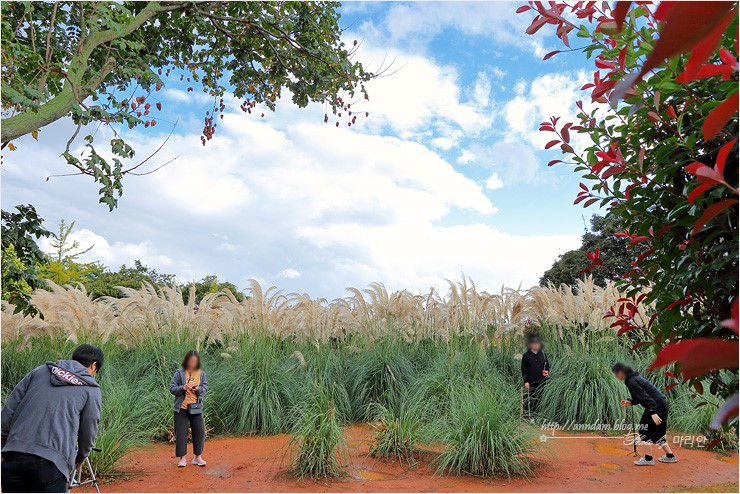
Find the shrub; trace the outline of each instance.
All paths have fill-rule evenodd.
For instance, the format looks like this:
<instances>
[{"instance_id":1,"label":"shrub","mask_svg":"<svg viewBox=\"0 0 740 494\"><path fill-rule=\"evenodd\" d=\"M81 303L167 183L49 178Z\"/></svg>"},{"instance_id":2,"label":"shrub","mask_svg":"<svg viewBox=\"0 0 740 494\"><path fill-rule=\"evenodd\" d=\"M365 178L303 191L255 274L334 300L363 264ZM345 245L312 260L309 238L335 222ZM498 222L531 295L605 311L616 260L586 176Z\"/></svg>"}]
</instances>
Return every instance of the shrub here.
<instances>
[{"instance_id":1,"label":"shrub","mask_svg":"<svg viewBox=\"0 0 740 494\"><path fill-rule=\"evenodd\" d=\"M436 459L439 472L460 475L464 473L479 476L529 476L533 473L530 455L538 444L531 429L519 420L517 394L511 387L494 388L468 385L456 387L451 395L450 411L431 431L432 437L436 437L448 449Z\"/></svg>"},{"instance_id":2,"label":"shrub","mask_svg":"<svg viewBox=\"0 0 740 494\"><path fill-rule=\"evenodd\" d=\"M249 434L253 433L274 434L285 432L289 429L288 411L293 403L296 384L296 377L291 368L292 364L281 348L279 341L271 337L258 336L251 342L245 342L230 358L211 362L209 401L212 414L216 419L214 426L218 432Z\"/></svg>"},{"instance_id":3,"label":"shrub","mask_svg":"<svg viewBox=\"0 0 740 494\"><path fill-rule=\"evenodd\" d=\"M374 437L375 441L370 451L371 456L388 461L397 461L411 465L416 462L418 450L417 445L422 439L423 413L423 403L416 397L407 397L402 400L398 414L389 408L379 404L375 407L376 418L379 422Z\"/></svg>"},{"instance_id":4,"label":"shrub","mask_svg":"<svg viewBox=\"0 0 740 494\"><path fill-rule=\"evenodd\" d=\"M291 468L294 473L302 478L307 476L315 479L339 477L343 470L336 455L346 455L346 444L343 437L340 423L336 413L331 391L319 385L314 385L310 396L293 408L294 424L292 431L293 437L289 445L292 456Z\"/></svg>"},{"instance_id":5,"label":"shrub","mask_svg":"<svg viewBox=\"0 0 740 494\"><path fill-rule=\"evenodd\" d=\"M406 391L415 373L415 369L409 356L403 351L401 342L384 341L369 348L357 355L352 356L348 363L348 385L354 420L368 420L370 416L370 404L379 403L395 411L399 410L402 397Z\"/></svg>"}]
</instances>

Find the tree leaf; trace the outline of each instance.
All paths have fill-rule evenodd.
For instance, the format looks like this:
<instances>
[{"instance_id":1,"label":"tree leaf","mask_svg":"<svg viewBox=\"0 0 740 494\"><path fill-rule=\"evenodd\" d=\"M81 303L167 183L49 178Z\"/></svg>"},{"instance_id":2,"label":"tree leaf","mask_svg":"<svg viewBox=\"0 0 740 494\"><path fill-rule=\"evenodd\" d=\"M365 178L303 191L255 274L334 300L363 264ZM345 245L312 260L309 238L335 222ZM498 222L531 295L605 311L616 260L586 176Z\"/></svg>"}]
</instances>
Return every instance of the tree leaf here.
<instances>
[{"instance_id":1,"label":"tree leaf","mask_svg":"<svg viewBox=\"0 0 740 494\"><path fill-rule=\"evenodd\" d=\"M737 91L715 108L708 114L702 126L703 139L707 141L711 139L720 132L731 118L737 114L739 100Z\"/></svg>"}]
</instances>

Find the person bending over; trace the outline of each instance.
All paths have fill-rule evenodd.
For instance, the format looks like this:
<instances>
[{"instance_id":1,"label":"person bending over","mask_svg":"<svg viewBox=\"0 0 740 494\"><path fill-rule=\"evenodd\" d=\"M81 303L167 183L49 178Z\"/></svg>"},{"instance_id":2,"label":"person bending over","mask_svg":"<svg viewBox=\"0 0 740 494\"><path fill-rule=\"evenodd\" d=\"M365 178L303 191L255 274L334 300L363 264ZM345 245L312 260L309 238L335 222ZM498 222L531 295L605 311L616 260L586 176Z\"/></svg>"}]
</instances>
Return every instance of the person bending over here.
<instances>
[{"instance_id":1,"label":"person bending over","mask_svg":"<svg viewBox=\"0 0 740 494\"><path fill-rule=\"evenodd\" d=\"M188 430L190 429L192 436L194 457L192 464L205 467L206 461L202 458L205 436L205 428L202 410L202 398L208 390L208 383L206 374L201 368L199 353L195 350L191 350L186 354L181 367L174 373L170 386L170 391L175 396L174 405L174 414L176 449L176 456L180 458L178 467L185 467L187 463L186 459Z\"/></svg>"},{"instance_id":2,"label":"person bending over","mask_svg":"<svg viewBox=\"0 0 740 494\"><path fill-rule=\"evenodd\" d=\"M639 466L648 466L655 465L653 457L653 443L659 446L667 453L657 461L665 463L676 463L677 459L666 441L667 421L669 410L666 398L657 388L629 366L622 363L615 363L611 369L617 378L625 383L630 394L630 400L620 400L623 406L643 405L644 409L640 422L640 440L648 446L648 454L633 463Z\"/></svg>"},{"instance_id":3,"label":"person bending over","mask_svg":"<svg viewBox=\"0 0 740 494\"><path fill-rule=\"evenodd\" d=\"M527 409L530 420L532 419L532 414L537 412L543 384L546 382L549 374L549 361L542 347L541 341L538 336L529 336L528 343L528 350L523 354L521 362L521 369L525 387L528 391L527 402Z\"/></svg>"},{"instance_id":4,"label":"person bending over","mask_svg":"<svg viewBox=\"0 0 740 494\"><path fill-rule=\"evenodd\" d=\"M99 385L94 378L103 366L104 356L102 349L92 345L84 344L77 347L72 354L72 360L61 360L44 364L31 371L15 386L2 410L1 422L2 456L2 492L66 492L66 486L75 464L80 464L90 453L97 435L101 404L101 393Z\"/></svg>"}]
</instances>

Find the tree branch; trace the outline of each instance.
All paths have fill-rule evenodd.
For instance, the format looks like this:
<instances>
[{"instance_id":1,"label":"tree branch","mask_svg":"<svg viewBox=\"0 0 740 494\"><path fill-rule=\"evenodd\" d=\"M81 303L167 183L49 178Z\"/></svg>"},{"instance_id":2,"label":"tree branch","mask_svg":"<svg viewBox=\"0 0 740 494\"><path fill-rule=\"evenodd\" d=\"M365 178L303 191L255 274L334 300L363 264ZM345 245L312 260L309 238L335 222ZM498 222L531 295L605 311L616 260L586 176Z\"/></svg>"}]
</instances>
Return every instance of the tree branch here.
<instances>
[{"instance_id":1,"label":"tree branch","mask_svg":"<svg viewBox=\"0 0 740 494\"><path fill-rule=\"evenodd\" d=\"M23 112L2 120L1 140L4 144L45 126L65 116L79 103L95 92L115 66L115 59L109 58L99 73L85 83L83 79L88 68L88 61L94 50L100 46L111 41L128 36L154 16L160 13L187 7L185 3L176 3L164 5L158 2L151 2L133 18L131 22L120 30L109 30L94 32L85 39L81 51L72 58L68 72L67 82L58 94L36 109Z\"/></svg>"}]
</instances>

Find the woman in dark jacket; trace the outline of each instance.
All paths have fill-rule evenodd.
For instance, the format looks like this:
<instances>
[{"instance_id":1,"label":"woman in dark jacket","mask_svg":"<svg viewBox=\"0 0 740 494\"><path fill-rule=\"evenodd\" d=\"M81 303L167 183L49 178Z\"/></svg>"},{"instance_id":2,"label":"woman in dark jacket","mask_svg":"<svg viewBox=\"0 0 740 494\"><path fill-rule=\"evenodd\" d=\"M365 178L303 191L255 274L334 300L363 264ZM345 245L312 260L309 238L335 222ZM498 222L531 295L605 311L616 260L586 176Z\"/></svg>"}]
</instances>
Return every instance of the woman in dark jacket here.
<instances>
[{"instance_id":1,"label":"woman in dark jacket","mask_svg":"<svg viewBox=\"0 0 740 494\"><path fill-rule=\"evenodd\" d=\"M620 400L623 406L643 405L644 409L640 422L640 438L642 443L648 445L649 453L633 463L639 466L655 465L652 453L652 445L657 443L667 454L657 460L664 463L675 463L677 460L666 440L667 420L669 408L665 396L651 383L641 376L628 365L621 363L616 363L611 369L619 380L624 381L630 394L630 400Z\"/></svg>"},{"instance_id":2,"label":"woman in dark jacket","mask_svg":"<svg viewBox=\"0 0 740 494\"><path fill-rule=\"evenodd\" d=\"M206 461L202 458L205 436L205 428L201 405L203 397L209 388L206 373L201 369L199 353L195 350L191 350L186 354L181 367L174 373L170 386L170 392L175 396L174 405L175 438L176 444L176 456L180 458L178 467L186 467L186 457L188 429L190 429L192 436L194 457L192 464L205 467Z\"/></svg>"}]
</instances>

